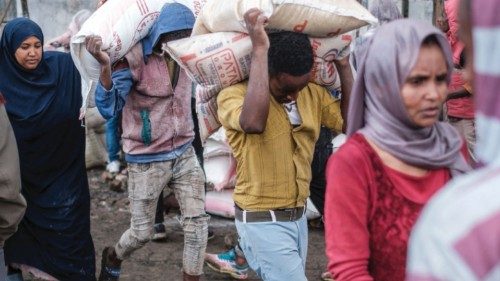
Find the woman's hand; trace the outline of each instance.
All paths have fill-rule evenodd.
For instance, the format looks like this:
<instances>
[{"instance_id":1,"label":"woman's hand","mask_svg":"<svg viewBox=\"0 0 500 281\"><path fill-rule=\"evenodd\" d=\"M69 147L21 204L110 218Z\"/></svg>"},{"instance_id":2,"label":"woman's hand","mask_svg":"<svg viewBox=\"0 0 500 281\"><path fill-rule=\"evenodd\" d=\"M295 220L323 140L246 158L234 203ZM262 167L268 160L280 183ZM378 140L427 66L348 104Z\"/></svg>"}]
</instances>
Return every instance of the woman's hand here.
<instances>
[{"instance_id":1,"label":"woman's hand","mask_svg":"<svg viewBox=\"0 0 500 281\"><path fill-rule=\"evenodd\" d=\"M96 35L90 35L85 38L86 50L98 61L101 66L109 66L110 62L110 58L108 54L104 51L101 48L103 44L102 39L100 36Z\"/></svg>"},{"instance_id":2,"label":"woman's hand","mask_svg":"<svg viewBox=\"0 0 500 281\"><path fill-rule=\"evenodd\" d=\"M244 14L244 18L249 35L251 39L254 50L259 48L268 49L269 47L269 39L267 34L264 28L267 24L268 18L264 15L262 10L256 8L252 8Z\"/></svg>"}]
</instances>

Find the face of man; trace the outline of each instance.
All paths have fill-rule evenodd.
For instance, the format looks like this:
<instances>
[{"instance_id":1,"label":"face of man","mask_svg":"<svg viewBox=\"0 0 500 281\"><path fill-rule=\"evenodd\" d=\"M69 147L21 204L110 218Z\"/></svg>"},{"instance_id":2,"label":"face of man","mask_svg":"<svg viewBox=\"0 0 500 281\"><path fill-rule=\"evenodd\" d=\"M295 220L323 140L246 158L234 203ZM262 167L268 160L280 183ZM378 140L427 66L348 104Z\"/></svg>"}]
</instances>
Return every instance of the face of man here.
<instances>
[{"instance_id":1,"label":"face of man","mask_svg":"<svg viewBox=\"0 0 500 281\"><path fill-rule=\"evenodd\" d=\"M272 95L278 103L288 103L296 100L300 91L305 87L306 87L310 79L311 74L309 73L299 76L295 76L285 73L278 73L278 74L270 78L269 83L270 90Z\"/></svg>"}]
</instances>

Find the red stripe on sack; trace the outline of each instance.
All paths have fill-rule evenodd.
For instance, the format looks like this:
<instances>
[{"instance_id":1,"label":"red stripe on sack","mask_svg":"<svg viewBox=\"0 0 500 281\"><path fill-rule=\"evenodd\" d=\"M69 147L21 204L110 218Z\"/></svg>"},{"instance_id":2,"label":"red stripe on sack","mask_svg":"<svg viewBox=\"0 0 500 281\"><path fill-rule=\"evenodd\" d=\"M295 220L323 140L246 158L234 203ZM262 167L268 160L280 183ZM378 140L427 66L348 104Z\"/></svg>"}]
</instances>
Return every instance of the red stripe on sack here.
<instances>
[{"instance_id":1,"label":"red stripe on sack","mask_svg":"<svg viewBox=\"0 0 500 281\"><path fill-rule=\"evenodd\" d=\"M476 74L474 83L476 88L477 95L474 95L475 101L475 109L488 117L493 118L500 119L500 97L499 99L500 91L500 76L480 74Z\"/></svg>"},{"instance_id":2,"label":"red stripe on sack","mask_svg":"<svg viewBox=\"0 0 500 281\"><path fill-rule=\"evenodd\" d=\"M140 11L141 15L145 15L146 14L146 10L144 6L145 4L143 0L140 0L135 3L137 4Z\"/></svg>"},{"instance_id":3,"label":"red stripe on sack","mask_svg":"<svg viewBox=\"0 0 500 281\"><path fill-rule=\"evenodd\" d=\"M484 279L500 262L500 253L498 250L500 247L500 235L493 235L500 232L500 212L496 212L486 219L474 226L472 230L464 237L457 241L453 246L462 259L469 267L479 280Z\"/></svg>"},{"instance_id":4,"label":"red stripe on sack","mask_svg":"<svg viewBox=\"0 0 500 281\"><path fill-rule=\"evenodd\" d=\"M500 25L500 5L498 4L498 0L475 0L471 1L473 17L473 22L476 26L485 27L494 27Z\"/></svg>"}]
</instances>

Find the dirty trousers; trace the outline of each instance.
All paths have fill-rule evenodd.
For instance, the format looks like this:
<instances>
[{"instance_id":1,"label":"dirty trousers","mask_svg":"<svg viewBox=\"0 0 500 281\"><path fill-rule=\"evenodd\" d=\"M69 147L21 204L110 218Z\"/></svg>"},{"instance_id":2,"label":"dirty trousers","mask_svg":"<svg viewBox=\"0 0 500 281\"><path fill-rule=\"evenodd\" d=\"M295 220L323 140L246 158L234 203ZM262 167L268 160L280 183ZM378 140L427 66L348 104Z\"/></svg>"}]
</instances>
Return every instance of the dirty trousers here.
<instances>
[{"instance_id":1,"label":"dirty trousers","mask_svg":"<svg viewBox=\"0 0 500 281\"><path fill-rule=\"evenodd\" d=\"M184 234L183 271L190 275L201 275L203 271L203 262L206 249L209 216L205 212L204 206L205 196L204 184L205 177L192 147L189 147L179 158L169 161L146 163L128 163L128 170L129 176L128 183L131 218L130 228L123 233L119 241L115 246L117 257L122 260L128 258L135 250L144 246L153 236L153 228L158 197L164 188L171 188L174 192L180 206L181 216L180 222L183 228Z\"/></svg>"}]
</instances>

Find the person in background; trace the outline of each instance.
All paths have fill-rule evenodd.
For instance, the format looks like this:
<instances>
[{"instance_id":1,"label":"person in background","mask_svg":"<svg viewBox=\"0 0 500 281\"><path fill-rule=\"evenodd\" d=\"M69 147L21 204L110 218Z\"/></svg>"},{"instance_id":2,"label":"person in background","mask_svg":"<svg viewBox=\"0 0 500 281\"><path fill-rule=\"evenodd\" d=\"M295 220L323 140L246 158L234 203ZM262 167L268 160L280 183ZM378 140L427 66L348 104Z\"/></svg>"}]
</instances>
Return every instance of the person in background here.
<instances>
[{"instance_id":1,"label":"person in background","mask_svg":"<svg viewBox=\"0 0 500 281\"><path fill-rule=\"evenodd\" d=\"M0 280L7 280L3 246L5 242L17 229L18 225L24 214L26 207L26 202L24 198L21 194L21 182L19 160L18 152L15 137L7 115L4 103L6 102L0 92L0 220L2 223L0 226Z\"/></svg>"},{"instance_id":2,"label":"person in background","mask_svg":"<svg viewBox=\"0 0 500 281\"><path fill-rule=\"evenodd\" d=\"M352 45L353 50L352 54L351 59L354 69L358 69L360 66L357 60L358 56L364 56L359 52L363 52L365 43L369 41L369 39L375 32L378 26L382 25L387 23L398 19L402 19L403 17L398 7L396 2L393 0L373 0L370 6L370 13L377 18L379 22L378 25L366 27L369 29L361 36L357 37Z\"/></svg>"},{"instance_id":3,"label":"person in background","mask_svg":"<svg viewBox=\"0 0 500 281\"><path fill-rule=\"evenodd\" d=\"M96 104L101 114L108 119L122 112L123 148L128 168L128 184L131 215L131 224L129 229L123 233L119 241L112 247L107 247L103 250L99 280L119 280L122 261L129 258L132 253L146 244L153 237L155 212L161 192L167 187L173 189L181 211L181 223L184 233L183 280L199 280L203 272L203 259L206 248L209 216L205 212L204 205L205 191L204 187L205 177L192 145L194 135L191 111L192 83L184 71L161 47L169 41L189 37L194 23L194 15L186 6L176 3L168 3L163 6L159 16L147 36L132 48L123 59L111 66L109 55L101 49L102 39L98 36L89 36L86 40L86 48L101 65L100 82L96 91Z\"/></svg>"},{"instance_id":4,"label":"person in background","mask_svg":"<svg viewBox=\"0 0 500 281\"><path fill-rule=\"evenodd\" d=\"M454 179L434 197L424 209L411 235L408 256L407 281L440 280L444 281L459 280L500 280L500 258L499 254L500 236L500 161L500 82L499 62L500 52L500 18L500 6L496 0L462 0L460 11L460 38L464 43L468 59L465 67L466 81L474 85L477 132L477 144L476 155L482 167L465 176Z\"/></svg>"},{"instance_id":5,"label":"person in background","mask_svg":"<svg viewBox=\"0 0 500 281\"><path fill-rule=\"evenodd\" d=\"M7 240L4 247L6 261L10 268L31 272L37 278L43 280L79 280L84 281L95 280L95 252L90 230L90 198L85 163L85 131L79 119L80 108L82 104L81 89L81 77L69 54L61 52L43 52L44 37L41 28L34 22L25 18L18 18L8 22L4 28L0 43L0 90L7 100L5 105L17 142L20 160L22 193L27 202L27 209L16 233ZM8 280L20 275L18 271L12 273Z\"/></svg>"},{"instance_id":6,"label":"person in background","mask_svg":"<svg viewBox=\"0 0 500 281\"><path fill-rule=\"evenodd\" d=\"M441 106L446 97L448 84L453 67L450 49L445 37L439 30L423 22L403 18L380 26L366 44L366 51L361 58L350 104L347 131L349 139L336 153L331 156L327 165L327 188L325 202L325 222L326 252L328 259L328 268L335 280L369 280L402 281L405 277L406 251L410 231L425 203L438 190L452 177L471 170L463 154L464 144L458 133L449 124L438 121Z\"/></svg>"},{"instance_id":7,"label":"person in background","mask_svg":"<svg viewBox=\"0 0 500 281\"><path fill-rule=\"evenodd\" d=\"M471 162L476 163L474 149L476 141L474 107L474 102L470 86L463 80L463 63L459 63L464 56L464 45L458 37L459 24L458 15L460 0L444 0L444 7L443 16L437 19L437 25L445 34L451 46L453 55L454 70L452 75L452 79L449 88L449 95L446 103L445 116L445 120L458 130L462 136L466 140Z\"/></svg>"}]
</instances>

